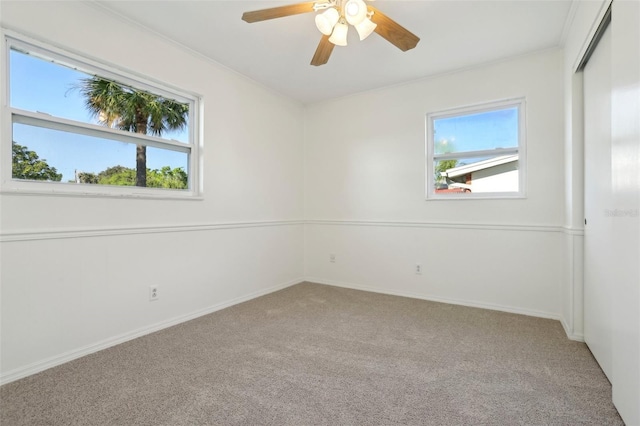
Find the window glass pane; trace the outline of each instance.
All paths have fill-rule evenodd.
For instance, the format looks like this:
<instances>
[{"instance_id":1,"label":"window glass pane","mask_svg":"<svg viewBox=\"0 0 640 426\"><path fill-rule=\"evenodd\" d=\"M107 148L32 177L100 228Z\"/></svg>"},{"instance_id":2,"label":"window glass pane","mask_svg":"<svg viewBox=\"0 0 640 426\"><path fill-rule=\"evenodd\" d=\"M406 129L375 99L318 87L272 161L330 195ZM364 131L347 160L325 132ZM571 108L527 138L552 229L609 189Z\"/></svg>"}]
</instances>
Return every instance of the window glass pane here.
<instances>
[{"instance_id":1,"label":"window glass pane","mask_svg":"<svg viewBox=\"0 0 640 426\"><path fill-rule=\"evenodd\" d=\"M471 108L463 107L458 109L428 114L428 127L432 131L427 136L427 157L430 163L426 167L428 184L427 197L442 198L472 198L476 194L486 194L485 198L519 197L524 195L523 173L526 163L525 141L520 127L523 123L525 103L524 99L488 103Z\"/></svg>"},{"instance_id":2,"label":"window glass pane","mask_svg":"<svg viewBox=\"0 0 640 426\"><path fill-rule=\"evenodd\" d=\"M518 107L510 107L510 108L478 113L467 114L444 118L433 119L434 137L434 154L438 154L475 151L502 148L518 148Z\"/></svg>"},{"instance_id":3,"label":"window glass pane","mask_svg":"<svg viewBox=\"0 0 640 426\"><path fill-rule=\"evenodd\" d=\"M459 158L434 161L434 187L435 193L484 193L519 192L519 156L515 154L490 157Z\"/></svg>"},{"instance_id":4,"label":"window glass pane","mask_svg":"<svg viewBox=\"0 0 640 426\"><path fill-rule=\"evenodd\" d=\"M188 168L189 156L185 153L151 147L147 147L147 187L158 187L176 189L188 189Z\"/></svg>"},{"instance_id":5,"label":"window glass pane","mask_svg":"<svg viewBox=\"0 0 640 426\"><path fill-rule=\"evenodd\" d=\"M143 91L99 77L95 77L51 60L47 60L12 49L10 53L10 103L12 107L34 112L41 112L54 116L86 123L108 125L113 128L152 135L189 144L189 105ZM142 114L135 113L142 110Z\"/></svg>"},{"instance_id":6,"label":"window glass pane","mask_svg":"<svg viewBox=\"0 0 640 426\"><path fill-rule=\"evenodd\" d=\"M10 106L34 112L41 112L60 117L85 122L96 122L91 119L89 112L83 107L84 102L78 90L73 90L74 86L81 79L89 76L74 70L21 53L12 49L10 53Z\"/></svg>"},{"instance_id":7,"label":"window glass pane","mask_svg":"<svg viewBox=\"0 0 640 426\"><path fill-rule=\"evenodd\" d=\"M41 180L56 181L69 184L95 184L125 186L134 186L136 182L136 145L118 141L17 123L13 123L13 178L24 180ZM187 189L188 154L154 147L147 147L147 187L159 187L177 189Z\"/></svg>"}]
</instances>

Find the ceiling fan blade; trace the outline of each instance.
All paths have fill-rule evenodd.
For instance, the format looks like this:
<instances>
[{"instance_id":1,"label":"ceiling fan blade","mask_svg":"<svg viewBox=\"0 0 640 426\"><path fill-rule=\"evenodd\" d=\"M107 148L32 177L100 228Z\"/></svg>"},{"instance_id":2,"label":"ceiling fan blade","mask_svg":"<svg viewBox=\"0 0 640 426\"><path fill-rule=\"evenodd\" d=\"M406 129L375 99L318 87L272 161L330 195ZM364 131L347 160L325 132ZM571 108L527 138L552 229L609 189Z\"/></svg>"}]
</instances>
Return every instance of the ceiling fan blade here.
<instances>
[{"instance_id":1,"label":"ceiling fan blade","mask_svg":"<svg viewBox=\"0 0 640 426\"><path fill-rule=\"evenodd\" d=\"M371 19L376 25L375 32L403 51L409 50L415 47L420 40L420 38L406 29L371 5L367 7L374 12Z\"/></svg>"},{"instance_id":2,"label":"ceiling fan blade","mask_svg":"<svg viewBox=\"0 0 640 426\"><path fill-rule=\"evenodd\" d=\"M333 43L329 42L329 36L323 35L312 59L311 65L318 66L323 65L327 63L334 47Z\"/></svg>"},{"instance_id":3,"label":"ceiling fan blade","mask_svg":"<svg viewBox=\"0 0 640 426\"><path fill-rule=\"evenodd\" d=\"M306 2L295 4L246 12L242 16L242 20L251 23L283 17L310 12L314 12L314 4L317 2Z\"/></svg>"}]
</instances>

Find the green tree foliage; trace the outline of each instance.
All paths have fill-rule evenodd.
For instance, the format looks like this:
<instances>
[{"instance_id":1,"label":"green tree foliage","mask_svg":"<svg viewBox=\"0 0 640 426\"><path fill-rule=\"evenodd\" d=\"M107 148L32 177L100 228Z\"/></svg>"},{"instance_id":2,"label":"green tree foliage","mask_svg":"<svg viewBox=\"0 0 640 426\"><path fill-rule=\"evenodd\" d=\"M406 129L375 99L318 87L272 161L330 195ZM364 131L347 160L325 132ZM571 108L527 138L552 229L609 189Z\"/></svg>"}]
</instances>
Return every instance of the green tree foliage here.
<instances>
[{"instance_id":1,"label":"green tree foliage","mask_svg":"<svg viewBox=\"0 0 640 426\"><path fill-rule=\"evenodd\" d=\"M442 160L438 161L435 167L434 174L436 185L443 185L447 183L445 178L442 175L443 172L458 165L458 160L452 159L450 160ZM434 150L435 154L442 154L454 152L456 151L454 140L452 139L441 138L435 143Z\"/></svg>"},{"instance_id":2,"label":"green tree foliage","mask_svg":"<svg viewBox=\"0 0 640 426\"><path fill-rule=\"evenodd\" d=\"M180 167L172 169L166 165L159 170L147 170L147 183L149 187L160 188L183 189L187 189L188 185L188 177L186 172Z\"/></svg>"},{"instance_id":3,"label":"green tree foliage","mask_svg":"<svg viewBox=\"0 0 640 426\"><path fill-rule=\"evenodd\" d=\"M118 165L107 169L97 174L91 173L79 173L78 178L81 183L94 184L124 186L136 186L136 170ZM147 187L157 188L188 189L188 174L180 167L173 169L167 166L160 169L147 169L146 179Z\"/></svg>"},{"instance_id":4,"label":"green tree foliage","mask_svg":"<svg viewBox=\"0 0 640 426\"><path fill-rule=\"evenodd\" d=\"M79 88L85 99L85 107L104 125L109 127L132 132L160 136L166 131L183 129L187 124L189 109L189 105L131 88L112 81L94 76L81 80ZM146 145L138 145L136 151L136 168L135 185L143 187L147 186Z\"/></svg>"},{"instance_id":5,"label":"green tree foliage","mask_svg":"<svg viewBox=\"0 0 640 426\"><path fill-rule=\"evenodd\" d=\"M98 184L98 177L95 173L81 172L76 175L79 182L79 183L92 184Z\"/></svg>"},{"instance_id":6,"label":"green tree foliage","mask_svg":"<svg viewBox=\"0 0 640 426\"><path fill-rule=\"evenodd\" d=\"M119 165L117 166L108 168L97 175L98 179L98 184L106 185L125 186L135 186L136 182L136 172L134 169L130 169Z\"/></svg>"},{"instance_id":7,"label":"green tree foliage","mask_svg":"<svg viewBox=\"0 0 640 426\"><path fill-rule=\"evenodd\" d=\"M30 150L26 147L13 142L12 145L12 177L16 179L35 180L54 181L59 182L62 178L62 174L57 173L56 168L49 166L45 159L40 159L36 152Z\"/></svg>"},{"instance_id":8,"label":"green tree foliage","mask_svg":"<svg viewBox=\"0 0 640 426\"><path fill-rule=\"evenodd\" d=\"M435 171L435 179L436 183L446 183L445 179L442 175L442 173L449 169L456 167L458 164L458 160L454 159L448 160L441 160L436 164Z\"/></svg>"}]
</instances>

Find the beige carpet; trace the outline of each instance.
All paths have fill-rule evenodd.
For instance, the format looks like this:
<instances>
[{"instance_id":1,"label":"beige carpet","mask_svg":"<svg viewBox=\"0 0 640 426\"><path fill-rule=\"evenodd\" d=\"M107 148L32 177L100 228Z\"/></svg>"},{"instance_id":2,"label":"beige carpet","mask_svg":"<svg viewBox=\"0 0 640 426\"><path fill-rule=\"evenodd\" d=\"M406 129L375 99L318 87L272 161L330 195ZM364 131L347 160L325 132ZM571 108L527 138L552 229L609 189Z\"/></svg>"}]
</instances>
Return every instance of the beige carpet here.
<instances>
[{"instance_id":1,"label":"beige carpet","mask_svg":"<svg viewBox=\"0 0 640 426\"><path fill-rule=\"evenodd\" d=\"M611 387L584 344L568 340L557 321L304 283L106 350L0 387L0 425L411 425L615 425L623 423L611 402Z\"/></svg>"}]
</instances>

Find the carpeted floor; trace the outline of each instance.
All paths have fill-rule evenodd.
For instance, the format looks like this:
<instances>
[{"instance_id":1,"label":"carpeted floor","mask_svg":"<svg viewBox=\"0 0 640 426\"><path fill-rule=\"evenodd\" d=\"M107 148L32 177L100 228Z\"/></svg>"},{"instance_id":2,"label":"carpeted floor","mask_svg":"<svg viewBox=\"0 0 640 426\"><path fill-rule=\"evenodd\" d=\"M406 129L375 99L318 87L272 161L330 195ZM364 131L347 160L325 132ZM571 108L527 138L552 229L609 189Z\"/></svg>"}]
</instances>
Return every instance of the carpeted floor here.
<instances>
[{"instance_id":1,"label":"carpeted floor","mask_svg":"<svg viewBox=\"0 0 640 426\"><path fill-rule=\"evenodd\" d=\"M305 283L286 289L120 345L0 387L0 425L428 425L618 425L623 423L611 401L611 386L584 344L570 341L557 321Z\"/></svg>"}]
</instances>

